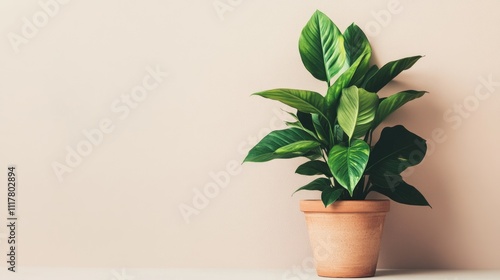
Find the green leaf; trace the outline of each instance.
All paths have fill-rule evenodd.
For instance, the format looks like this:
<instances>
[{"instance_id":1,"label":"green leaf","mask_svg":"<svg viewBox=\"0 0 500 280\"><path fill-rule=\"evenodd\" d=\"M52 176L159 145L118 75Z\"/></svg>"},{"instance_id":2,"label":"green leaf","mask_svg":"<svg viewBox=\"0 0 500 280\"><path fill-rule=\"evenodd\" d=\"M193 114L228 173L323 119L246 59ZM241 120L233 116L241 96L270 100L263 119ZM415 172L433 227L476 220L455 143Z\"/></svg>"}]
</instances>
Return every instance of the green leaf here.
<instances>
[{"instance_id":1,"label":"green leaf","mask_svg":"<svg viewBox=\"0 0 500 280\"><path fill-rule=\"evenodd\" d=\"M373 92L377 92L386 85L398 75L403 71L408 69L412 67L422 56L412 56L414 57L409 57L390 62L385 65L376 72L367 82L364 88L368 91Z\"/></svg>"},{"instance_id":2,"label":"green leaf","mask_svg":"<svg viewBox=\"0 0 500 280\"><path fill-rule=\"evenodd\" d=\"M333 176L327 163L323 161L319 160L313 160L305 163L301 165L296 169L295 173L303 175L309 175L307 176L318 175L324 175L328 177L332 177Z\"/></svg>"},{"instance_id":3,"label":"green leaf","mask_svg":"<svg viewBox=\"0 0 500 280\"><path fill-rule=\"evenodd\" d=\"M323 191L331 186L330 180L326 178L318 178L304 186L301 187L295 191L292 195L301 190L310 190Z\"/></svg>"},{"instance_id":4,"label":"green leaf","mask_svg":"<svg viewBox=\"0 0 500 280\"><path fill-rule=\"evenodd\" d=\"M306 121L303 120L305 119L299 120L299 118L296 114L288 112L289 115L293 117L296 121L293 122L285 121L286 126L292 128L297 128L307 133L317 140L320 141L317 137L316 132L315 134L314 128L312 124L312 121L310 120L311 121L310 125L307 121L307 117L306 117ZM297 111L299 116L305 115L305 116L309 116L309 120L311 115L307 113L303 113L299 111Z\"/></svg>"},{"instance_id":5,"label":"green leaf","mask_svg":"<svg viewBox=\"0 0 500 280\"><path fill-rule=\"evenodd\" d=\"M345 138L345 134L343 130L342 129L339 124L336 124L334 127L334 138L336 143L340 143L345 141L343 140L347 141L347 140L343 138Z\"/></svg>"},{"instance_id":6,"label":"green leaf","mask_svg":"<svg viewBox=\"0 0 500 280\"><path fill-rule=\"evenodd\" d=\"M315 132L311 131L304 127L300 121L297 121L293 122L285 122L286 126L290 128L296 128L301 130L307 133L314 138L316 138L317 137ZM320 140L318 139L317 139L318 141Z\"/></svg>"},{"instance_id":7,"label":"green leaf","mask_svg":"<svg viewBox=\"0 0 500 280\"><path fill-rule=\"evenodd\" d=\"M314 140L302 140L284 146L279 148L275 151L276 154L281 155L295 153L299 153L303 154L307 152L320 146L320 143Z\"/></svg>"},{"instance_id":8,"label":"green leaf","mask_svg":"<svg viewBox=\"0 0 500 280\"><path fill-rule=\"evenodd\" d=\"M367 69L367 64L369 60L369 54L365 53L360 56L344 73L342 73L332 86L329 87L325 98L328 109L331 110L337 102L343 89L348 87L354 84L353 79L359 79L356 77L362 77L366 73Z\"/></svg>"},{"instance_id":9,"label":"green leaf","mask_svg":"<svg viewBox=\"0 0 500 280\"><path fill-rule=\"evenodd\" d=\"M355 85L364 89L366 84L371 78L379 69L377 65L372 65L365 74L360 81L358 81Z\"/></svg>"},{"instance_id":10,"label":"green leaf","mask_svg":"<svg viewBox=\"0 0 500 280\"><path fill-rule=\"evenodd\" d=\"M325 100L323 96L316 92L304 90L288 89L274 89L256 93L252 95L257 95L266 98L274 100L279 101L300 111L306 113L314 113L324 115L325 110L326 106Z\"/></svg>"},{"instance_id":11,"label":"green leaf","mask_svg":"<svg viewBox=\"0 0 500 280\"><path fill-rule=\"evenodd\" d=\"M310 160L316 160L320 158L322 158L322 153L320 149L314 149L302 155Z\"/></svg>"},{"instance_id":12,"label":"green leaf","mask_svg":"<svg viewBox=\"0 0 500 280\"><path fill-rule=\"evenodd\" d=\"M368 92L365 90L353 86L343 90L338 109L338 121L344 132L348 135L350 139L356 138L364 136L371 126L374 119L378 104L378 96L374 93Z\"/></svg>"},{"instance_id":13,"label":"green leaf","mask_svg":"<svg viewBox=\"0 0 500 280\"><path fill-rule=\"evenodd\" d=\"M332 204L340 198L345 189L336 187L334 188L330 188L327 188L322 191L321 197L323 204L327 207Z\"/></svg>"},{"instance_id":14,"label":"green leaf","mask_svg":"<svg viewBox=\"0 0 500 280\"><path fill-rule=\"evenodd\" d=\"M393 127L385 128L382 132L379 140L372 150L366 173L370 175L369 180L371 184L381 187L392 188L402 181L400 174L407 168L415 165L421 162L425 156L426 148L425 140L407 130L401 125Z\"/></svg>"},{"instance_id":15,"label":"green leaf","mask_svg":"<svg viewBox=\"0 0 500 280\"><path fill-rule=\"evenodd\" d=\"M351 146L347 147L342 145L335 145L330 151L328 157L328 164L332 173L335 178L342 186L348 190L351 196L356 185L362 177L369 159L370 150L370 146L362 140L356 139L351 142Z\"/></svg>"},{"instance_id":16,"label":"green leaf","mask_svg":"<svg viewBox=\"0 0 500 280\"><path fill-rule=\"evenodd\" d=\"M290 128L296 128L301 130L307 133L313 137L314 138L316 138L316 134L313 132L309 130L304 127L303 126L299 121L294 121L296 122L285 122L286 126Z\"/></svg>"},{"instance_id":17,"label":"green leaf","mask_svg":"<svg viewBox=\"0 0 500 280\"><path fill-rule=\"evenodd\" d=\"M330 134L331 130L329 126L329 123L322 117L315 114L313 114L312 117L312 122L317 136L322 142L328 146L330 142Z\"/></svg>"},{"instance_id":18,"label":"green leaf","mask_svg":"<svg viewBox=\"0 0 500 280\"><path fill-rule=\"evenodd\" d=\"M313 132L315 131L314 128L313 122L312 121L312 117L310 113L306 113L299 111L297 111L297 119L299 120L303 127Z\"/></svg>"},{"instance_id":19,"label":"green leaf","mask_svg":"<svg viewBox=\"0 0 500 280\"><path fill-rule=\"evenodd\" d=\"M314 141L315 139L310 135L306 132L300 129L296 128L288 128L288 129L273 131L266 136L256 145L250 150L248 154L244 160L244 162L263 162L275 159L282 158L291 158L305 155L308 153L297 152L285 154L276 154L276 150L280 148L299 141L304 140L310 140Z\"/></svg>"},{"instance_id":20,"label":"green leaf","mask_svg":"<svg viewBox=\"0 0 500 280\"><path fill-rule=\"evenodd\" d=\"M325 81L330 85L331 79L343 68L346 57L344 46L344 39L340 31L337 27L326 15L319 11L316 11L302 30L299 41L299 50L302 61L306 69L316 78L320 80Z\"/></svg>"},{"instance_id":21,"label":"green leaf","mask_svg":"<svg viewBox=\"0 0 500 280\"><path fill-rule=\"evenodd\" d=\"M371 190L382 194L395 201L403 204L423 206L430 206L430 205L423 195L414 187L408 184L401 179L397 184L390 187L383 187L375 185L371 188Z\"/></svg>"},{"instance_id":22,"label":"green leaf","mask_svg":"<svg viewBox=\"0 0 500 280\"><path fill-rule=\"evenodd\" d=\"M368 62L370 58L372 51L369 41L364 33L357 25L353 23L345 30L343 35L344 37L344 43L346 52L347 62L351 65L363 54L368 53Z\"/></svg>"},{"instance_id":23,"label":"green leaf","mask_svg":"<svg viewBox=\"0 0 500 280\"><path fill-rule=\"evenodd\" d=\"M403 91L392 95L380 101L378 108L376 112L375 119L372 125L372 128L376 128L384 119L406 103L412 100L421 97L427 92L425 91L406 90L408 91Z\"/></svg>"},{"instance_id":24,"label":"green leaf","mask_svg":"<svg viewBox=\"0 0 500 280\"><path fill-rule=\"evenodd\" d=\"M357 67L352 76L348 85L348 86L357 85L361 82L367 73L369 69L369 63L371 55L372 54L366 53L362 55L353 63L354 64L350 67L354 66ZM358 61L359 59L359 63L358 65Z\"/></svg>"},{"instance_id":25,"label":"green leaf","mask_svg":"<svg viewBox=\"0 0 500 280\"><path fill-rule=\"evenodd\" d=\"M388 171L385 173L380 173L374 174L369 177L369 182L373 185L374 185L385 188L393 188L397 185L399 184L403 177L399 174L393 174L392 172Z\"/></svg>"},{"instance_id":26,"label":"green leaf","mask_svg":"<svg viewBox=\"0 0 500 280\"><path fill-rule=\"evenodd\" d=\"M427 148L425 140L413 133L407 130L404 126L399 125L392 127L387 127L382 130L379 141L375 145L371 153L367 168L367 174L371 174L370 179L372 181L381 179L376 177L386 176L392 176L397 175L404 171L408 167L413 166L421 162L425 155Z\"/></svg>"},{"instance_id":27,"label":"green leaf","mask_svg":"<svg viewBox=\"0 0 500 280\"><path fill-rule=\"evenodd\" d=\"M306 130L305 129L301 123L299 122L301 121L288 122L290 121L285 121L286 126L296 128L298 128L302 130Z\"/></svg>"}]
</instances>

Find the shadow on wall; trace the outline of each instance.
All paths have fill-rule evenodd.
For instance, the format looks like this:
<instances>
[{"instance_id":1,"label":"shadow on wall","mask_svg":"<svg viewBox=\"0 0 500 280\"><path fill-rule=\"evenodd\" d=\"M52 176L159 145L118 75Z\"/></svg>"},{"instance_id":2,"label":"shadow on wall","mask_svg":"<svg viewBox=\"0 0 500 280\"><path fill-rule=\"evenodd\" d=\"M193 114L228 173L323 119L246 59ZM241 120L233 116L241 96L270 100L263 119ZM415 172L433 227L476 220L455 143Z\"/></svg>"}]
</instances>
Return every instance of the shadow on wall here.
<instances>
[{"instance_id":1,"label":"shadow on wall","mask_svg":"<svg viewBox=\"0 0 500 280\"><path fill-rule=\"evenodd\" d=\"M459 226L459 220L451 202L450 190L441 171L443 167L440 150L444 147L444 143L451 134L447 127L442 126L443 114L443 108L438 105L432 97L439 94L437 90L430 88L424 88L430 91L428 95L423 97L420 102L395 113L394 118L397 122L413 129L427 141L427 153L422 163L404 172L404 177L408 183L416 187L427 199L433 208L417 206L403 205L391 200L391 209L386 218L379 259L379 268L396 269L433 269L460 268L456 261L449 258L450 250L458 243L453 240L453 233ZM419 74L419 79L427 79ZM428 77L431 82L436 77ZM380 197L375 194L373 197Z\"/></svg>"},{"instance_id":2,"label":"shadow on wall","mask_svg":"<svg viewBox=\"0 0 500 280\"><path fill-rule=\"evenodd\" d=\"M439 187L444 185L444 181L439 175L438 171L426 185L418 184L419 188L427 197L429 201L434 208L402 205L395 202L391 202L391 210L387 216L380 252L379 263L379 268L402 269L436 269L457 268L452 266L452 261L444 256L449 254L444 243L449 242L450 236L447 236L456 221L450 204L447 200L446 189Z\"/></svg>"}]
</instances>

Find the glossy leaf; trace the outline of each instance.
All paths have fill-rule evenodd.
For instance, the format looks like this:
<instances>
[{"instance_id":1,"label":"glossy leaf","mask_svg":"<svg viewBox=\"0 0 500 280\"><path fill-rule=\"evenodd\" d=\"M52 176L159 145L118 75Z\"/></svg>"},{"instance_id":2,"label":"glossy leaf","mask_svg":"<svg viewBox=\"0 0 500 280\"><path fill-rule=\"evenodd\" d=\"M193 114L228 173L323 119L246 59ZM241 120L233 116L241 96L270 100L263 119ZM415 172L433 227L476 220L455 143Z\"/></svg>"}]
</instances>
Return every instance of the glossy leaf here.
<instances>
[{"instance_id":1,"label":"glossy leaf","mask_svg":"<svg viewBox=\"0 0 500 280\"><path fill-rule=\"evenodd\" d=\"M371 79L371 78L379 69L377 65L372 65L367 71L362 79L356 83L354 84L357 86L363 88L365 88L366 83Z\"/></svg>"},{"instance_id":2,"label":"glossy leaf","mask_svg":"<svg viewBox=\"0 0 500 280\"><path fill-rule=\"evenodd\" d=\"M364 136L369 129L370 129L376 113L378 102L378 96L374 93L368 92L365 90L353 86L343 90L338 109L338 121L344 132L348 135L350 139L356 138Z\"/></svg>"},{"instance_id":3,"label":"glossy leaf","mask_svg":"<svg viewBox=\"0 0 500 280\"><path fill-rule=\"evenodd\" d=\"M361 77L365 74L367 70L367 66L359 66L368 63L369 59L369 54L364 53L360 57L343 73L342 73L332 86L329 87L325 98L328 109L332 109L339 99L341 93L344 88L351 86L355 82L352 82L353 78L360 76Z\"/></svg>"},{"instance_id":4,"label":"glossy leaf","mask_svg":"<svg viewBox=\"0 0 500 280\"><path fill-rule=\"evenodd\" d=\"M403 71L408 69L412 67L422 56L412 56L414 57L409 57L390 62L385 65L378 70L367 82L364 88L368 91L373 92L377 92L391 81L398 75Z\"/></svg>"},{"instance_id":5,"label":"glossy leaf","mask_svg":"<svg viewBox=\"0 0 500 280\"><path fill-rule=\"evenodd\" d=\"M408 91L403 91L392 95L380 101L378 108L376 112L375 119L372 125L372 129L373 128L377 127L384 119L406 103L412 100L422 96L427 92L423 91L407 90Z\"/></svg>"},{"instance_id":6,"label":"glossy leaf","mask_svg":"<svg viewBox=\"0 0 500 280\"><path fill-rule=\"evenodd\" d=\"M404 126L399 125L397 126L384 128L381 133L379 141L375 145L370 155L370 159L367 168L367 173L371 175L369 180L373 180L378 176L390 176L399 174L410 166L414 166L422 161L425 155L427 147L425 140L413 133L407 130Z\"/></svg>"},{"instance_id":7,"label":"glossy leaf","mask_svg":"<svg viewBox=\"0 0 500 280\"><path fill-rule=\"evenodd\" d=\"M414 187L408 184L401 179L397 184L392 187L383 187L374 185L371 190L382 194L395 201L403 204L423 206L430 206L430 205L423 195Z\"/></svg>"},{"instance_id":8,"label":"glossy leaf","mask_svg":"<svg viewBox=\"0 0 500 280\"><path fill-rule=\"evenodd\" d=\"M293 122L285 122L286 126L290 128L296 128L301 130L307 133L312 137L315 138L317 137L315 132L311 131L304 127L300 121L297 121ZM318 141L320 140L318 139L317 139Z\"/></svg>"},{"instance_id":9,"label":"glossy leaf","mask_svg":"<svg viewBox=\"0 0 500 280\"><path fill-rule=\"evenodd\" d=\"M335 145L330 151L328 157L328 164L332 173L335 178L342 186L348 190L351 196L356 185L362 177L369 159L370 150L370 146L362 140L356 139L351 141L351 145L348 147L341 145Z\"/></svg>"},{"instance_id":10,"label":"glossy leaf","mask_svg":"<svg viewBox=\"0 0 500 280\"><path fill-rule=\"evenodd\" d=\"M302 124L301 125L300 121L288 122L290 121L285 121L286 126L296 128L298 128L302 130L304 130L307 128L304 128Z\"/></svg>"},{"instance_id":11,"label":"glossy leaf","mask_svg":"<svg viewBox=\"0 0 500 280\"><path fill-rule=\"evenodd\" d=\"M368 62L370 58L372 51L370 44L365 34L357 25L353 23L345 30L343 35L344 37L344 42L346 53L346 57L349 65L352 65L358 58L364 54L368 54Z\"/></svg>"},{"instance_id":12,"label":"glossy leaf","mask_svg":"<svg viewBox=\"0 0 500 280\"><path fill-rule=\"evenodd\" d=\"M279 148L275 151L276 154L281 155L295 153L300 153L302 154L307 152L320 146L320 143L314 140L302 140L284 146Z\"/></svg>"},{"instance_id":13,"label":"glossy leaf","mask_svg":"<svg viewBox=\"0 0 500 280\"><path fill-rule=\"evenodd\" d=\"M331 137L330 134L331 131L329 123L322 117L315 114L313 114L312 117L312 122L317 136L324 144L329 145Z\"/></svg>"},{"instance_id":14,"label":"glossy leaf","mask_svg":"<svg viewBox=\"0 0 500 280\"><path fill-rule=\"evenodd\" d=\"M282 158L291 158L305 155L307 154L302 152L298 152L283 154L277 154L276 151L280 148L299 141L306 140L310 140L314 141L315 139L310 135L306 132L300 129L296 128L287 128L289 129L279 130L273 131L266 136L250 150L248 154L244 160L244 162L263 162L275 159Z\"/></svg>"},{"instance_id":15,"label":"glossy leaf","mask_svg":"<svg viewBox=\"0 0 500 280\"><path fill-rule=\"evenodd\" d=\"M347 139L344 139L345 137L344 131L342 129L339 124L336 124L334 127L334 135L335 143L339 143L347 141Z\"/></svg>"},{"instance_id":16,"label":"glossy leaf","mask_svg":"<svg viewBox=\"0 0 500 280\"><path fill-rule=\"evenodd\" d=\"M324 175L328 177L332 177L333 176L327 163L323 161L319 160L312 160L314 161L309 161L301 165L296 169L295 173L303 175L313 176L311 175Z\"/></svg>"},{"instance_id":17,"label":"glossy leaf","mask_svg":"<svg viewBox=\"0 0 500 280\"><path fill-rule=\"evenodd\" d=\"M316 160L320 158L322 158L322 153L320 149L314 149L302 155L310 160Z\"/></svg>"},{"instance_id":18,"label":"glossy leaf","mask_svg":"<svg viewBox=\"0 0 500 280\"><path fill-rule=\"evenodd\" d=\"M275 89L256 93L253 94L260 96L270 99L274 100L279 101L300 111L306 113L314 113L324 115L325 110L326 106L325 100L323 96L316 92L304 90L288 89Z\"/></svg>"},{"instance_id":19,"label":"glossy leaf","mask_svg":"<svg viewBox=\"0 0 500 280\"><path fill-rule=\"evenodd\" d=\"M294 192L295 193L301 190L308 190L323 191L328 188L331 188L331 184L329 179L325 178L318 178L304 186L301 187Z\"/></svg>"},{"instance_id":20,"label":"glossy leaf","mask_svg":"<svg viewBox=\"0 0 500 280\"><path fill-rule=\"evenodd\" d=\"M344 46L344 40L342 35L337 27L326 15L319 11L316 11L302 30L299 41L299 50L302 61L306 69L316 78L320 80L325 81L330 85L331 79L343 68L346 57Z\"/></svg>"},{"instance_id":21,"label":"glossy leaf","mask_svg":"<svg viewBox=\"0 0 500 280\"><path fill-rule=\"evenodd\" d=\"M326 188L326 189L322 191L321 197L322 201L325 206L326 207L330 205L339 199L342 194L345 190L346 189L336 187L334 188L333 188L329 187L331 188Z\"/></svg>"},{"instance_id":22,"label":"glossy leaf","mask_svg":"<svg viewBox=\"0 0 500 280\"><path fill-rule=\"evenodd\" d=\"M369 68L369 64L371 56L372 55L368 53L364 53L366 54L363 54L356 60L352 66L356 66L357 67L349 82L348 86L357 85L362 81L368 72ZM358 59L359 60L359 64L357 64Z\"/></svg>"}]
</instances>

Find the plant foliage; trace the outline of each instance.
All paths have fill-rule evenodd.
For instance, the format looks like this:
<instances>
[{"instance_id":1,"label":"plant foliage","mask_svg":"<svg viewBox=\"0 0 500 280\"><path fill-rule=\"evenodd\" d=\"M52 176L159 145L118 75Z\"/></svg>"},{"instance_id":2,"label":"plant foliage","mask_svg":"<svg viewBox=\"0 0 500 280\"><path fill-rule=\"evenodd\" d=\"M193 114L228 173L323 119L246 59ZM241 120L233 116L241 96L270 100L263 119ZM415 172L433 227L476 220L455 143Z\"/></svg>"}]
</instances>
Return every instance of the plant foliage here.
<instances>
[{"instance_id":1,"label":"plant foliage","mask_svg":"<svg viewBox=\"0 0 500 280\"><path fill-rule=\"evenodd\" d=\"M313 91L281 88L260 92L253 94L266 98L278 101L298 110L291 114L296 122L287 122L288 128L271 132L250 150L244 162L262 162L282 158L306 157L310 160L302 164L296 169L296 173L308 176L321 176L296 190L315 190L321 192L321 198L325 207L339 200L362 200L372 191L382 194L397 202L412 205L430 205L418 190L404 181L401 174L405 169L421 162L426 154L426 141L400 125L384 128L377 143L373 143L372 135L374 130L393 112L408 102L424 95L425 91L405 90L384 98L378 97L378 92L403 71L412 67L422 56L413 56L392 61L380 67L370 64L372 49L367 37L357 25L352 24L342 33L336 25L322 12L316 11L303 29L299 41L299 51L303 64L313 77L328 84L324 95Z\"/></svg>"}]
</instances>

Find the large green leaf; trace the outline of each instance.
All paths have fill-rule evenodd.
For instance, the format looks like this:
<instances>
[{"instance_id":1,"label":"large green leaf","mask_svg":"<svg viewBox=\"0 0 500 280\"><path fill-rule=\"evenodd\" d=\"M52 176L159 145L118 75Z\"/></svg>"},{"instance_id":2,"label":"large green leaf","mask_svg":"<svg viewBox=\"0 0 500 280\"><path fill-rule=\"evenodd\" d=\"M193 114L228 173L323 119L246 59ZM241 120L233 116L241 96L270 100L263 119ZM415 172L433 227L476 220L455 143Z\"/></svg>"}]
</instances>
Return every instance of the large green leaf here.
<instances>
[{"instance_id":1,"label":"large green leaf","mask_svg":"<svg viewBox=\"0 0 500 280\"><path fill-rule=\"evenodd\" d=\"M274 152L279 155L295 153L300 153L302 154L307 152L320 146L320 143L314 140L302 140L284 146L279 148Z\"/></svg>"},{"instance_id":2,"label":"large green leaf","mask_svg":"<svg viewBox=\"0 0 500 280\"><path fill-rule=\"evenodd\" d=\"M373 128L377 127L384 119L406 103L412 100L421 97L427 92L425 91L406 90L408 91L403 91L392 95L388 97L383 99L379 104L372 127Z\"/></svg>"},{"instance_id":3,"label":"large green leaf","mask_svg":"<svg viewBox=\"0 0 500 280\"><path fill-rule=\"evenodd\" d=\"M291 158L309 154L307 152L297 152L278 154L275 151L290 144L301 141L306 140L315 141L314 137L302 130L297 128L288 128L288 129L273 131L266 136L250 150L248 154L244 160L244 162L263 162L275 159L282 158Z\"/></svg>"},{"instance_id":4,"label":"large green leaf","mask_svg":"<svg viewBox=\"0 0 500 280\"><path fill-rule=\"evenodd\" d=\"M352 86L342 91L342 95L340 99L338 110L338 121L343 130L349 137L349 139L357 138L365 135L370 128L374 119L378 104L378 96L374 93L368 92L365 90Z\"/></svg>"},{"instance_id":5,"label":"large green leaf","mask_svg":"<svg viewBox=\"0 0 500 280\"><path fill-rule=\"evenodd\" d=\"M342 194L345 190L345 189L337 187L331 188L331 187L323 190L321 196L322 201L325 206L326 207L330 205L339 199Z\"/></svg>"},{"instance_id":6,"label":"large green leaf","mask_svg":"<svg viewBox=\"0 0 500 280\"><path fill-rule=\"evenodd\" d=\"M414 166L422 161L425 155L427 149L425 140L413 133L407 130L404 126L399 125L397 126L384 128L381 133L380 138L373 148L367 168L367 174L370 174L370 180L380 180L376 177L385 176L392 176L400 174L403 171L410 166Z\"/></svg>"},{"instance_id":7,"label":"large green leaf","mask_svg":"<svg viewBox=\"0 0 500 280\"><path fill-rule=\"evenodd\" d=\"M368 53L368 62L370 58L372 51L369 41L364 33L356 24L352 23L344 32L343 37L344 35L344 42L346 53L347 60L350 66L363 54Z\"/></svg>"},{"instance_id":8,"label":"large green leaf","mask_svg":"<svg viewBox=\"0 0 500 280\"><path fill-rule=\"evenodd\" d=\"M390 187L381 186L377 185L372 186L371 190L382 194L397 202L404 204L412 205L425 206L430 206L430 205L423 195L414 187L408 184L401 179L400 181Z\"/></svg>"},{"instance_id":9,"label":"large green leaf","mask_svg":"<svg viewBox=\"0 0 500 280\"><path fill-rule=\"evenodd\" d=\"M355 79L359 79L356 77L361 77L365 74L369 67L367 67L370 55L368 53L364 53L343 73L339 77L334 83L333 85L329 87L325 98L328 109L330 110L334 109L334 105L337 103L341 93L343 89L348 87L354 84Z\"/></svg>"},{"instance_id":10,"label":"large green leaf","mask_svg":"<svg viewBox=\"0 0 500 280\"><path fill-rule=\"evenodd\" d=\"M301 58L306 69L316 78L320 80L325 81L330 85L331 79L343 68L346 57L344 46L344 40L342 35L337 27L326 15L319 11L316 11L302 30L299 41L299 49Z\"/></svg>"},{"instance_id":11,"label":"large green leaf","mask_svg":"<svg viewBox=\"0 0 500 280\"><path fill-rule=\"evenodd\" d=\"M328 177L332 177L333 176L327 163L323 161L319 160L313 160L305 163L301 165L297 168L295 172L298 174L311 176L314 175L324 175Z\"/></svg>"},{"instance_id":12,"label":"large green leaf","mask_svg":"<svg viewBox=\"0 0 500 280\"><path fill-rule=\"evenodd\" d=\"M310 190L323 191L328 188L331 188L331 184L329 179L325 178L318 178L304 186L301 187L295 191L292 195L297 192L301 190Z\"/></svg>"},{"instance_id":13,"label":"large green leaf","mask_svg":"<svg viewBox=\"0 0 500 280\"><path fill-rule=\"evenodd\" d=\"M256 93L252 95L256 95L281 102L298 110L305 113L314 113L324 115L326 105L324 97L320 94L316 92L304 90L288 89L274 89Z\"/></svg>"},{"instance_id":14,"label":"large green leaf","mask_svg":"<svg viewBox=\"0 0 500 280\"><path fill-rule=\"evenodd\" d=\"M355 187L362 177L368 162L370 151L370 146L364 140L356 139L350 142L352 144L348 147L341 145L335 145L330 151L328 157L328 164L333 175L338 182L352 194Z\"/></svg>"},{"instance_id":15,"label":"large green leaf","mask_svg":"<svg viewBox=\"0 0 500 280\"><path fill-rule=\"evenodd\" d=\"M368 91L373 92L377 92L391 81L398 75L403 71L408 69L412 67L422 56L412 56L414 57L409 57L390 62L385 65L376 72L367 82L364 88Z\"/></svg>"}]
</instances>

